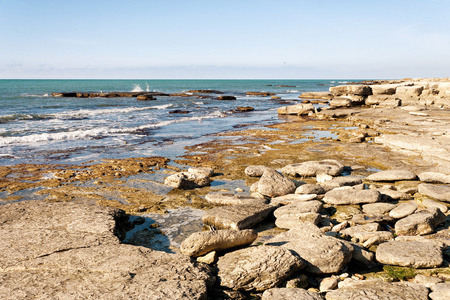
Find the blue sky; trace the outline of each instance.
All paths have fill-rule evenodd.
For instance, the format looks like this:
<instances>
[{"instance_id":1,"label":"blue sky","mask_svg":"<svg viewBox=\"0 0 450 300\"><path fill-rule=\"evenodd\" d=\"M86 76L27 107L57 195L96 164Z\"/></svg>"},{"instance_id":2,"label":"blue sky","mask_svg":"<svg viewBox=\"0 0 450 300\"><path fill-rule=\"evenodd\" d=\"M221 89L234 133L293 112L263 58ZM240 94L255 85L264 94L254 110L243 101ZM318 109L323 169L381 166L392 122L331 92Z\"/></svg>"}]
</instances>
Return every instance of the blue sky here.
<instances>
[{"instance_id":1,"label":"blue sky","mask_svg":"<svg viewBox=\"0 0 450 300\"><path fill-rule=\"evenodd\" d=\"M0 78L140 78L144 79L169 78L275 78L310 79L334 78L339 79L425 77L450 77L450 0L392 0L388 1L342 0L273 0L182 1L170 0L120 0L70 0L0 0Z\"/></svg>"}]
</instances>

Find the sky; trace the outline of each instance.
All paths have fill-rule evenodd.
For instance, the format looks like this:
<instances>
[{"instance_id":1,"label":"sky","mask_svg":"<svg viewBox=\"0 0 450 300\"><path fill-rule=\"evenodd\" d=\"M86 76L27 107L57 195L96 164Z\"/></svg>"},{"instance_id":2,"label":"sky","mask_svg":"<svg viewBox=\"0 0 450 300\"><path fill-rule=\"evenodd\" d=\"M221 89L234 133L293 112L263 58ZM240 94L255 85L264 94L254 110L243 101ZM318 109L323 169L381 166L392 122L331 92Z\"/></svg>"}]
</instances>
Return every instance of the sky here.
<instances>
[{"instance_id":1,"label":"sky","mask_svg":"<svg viewBox=\"0 0 450 300\"><path fill-rule=\"evenodd\" d=\"M0 0L0 79L389 79L411 77L450 77L450 0L380 0L376 1L356 0L173 0Z\"/></svg>"}]
</instances>

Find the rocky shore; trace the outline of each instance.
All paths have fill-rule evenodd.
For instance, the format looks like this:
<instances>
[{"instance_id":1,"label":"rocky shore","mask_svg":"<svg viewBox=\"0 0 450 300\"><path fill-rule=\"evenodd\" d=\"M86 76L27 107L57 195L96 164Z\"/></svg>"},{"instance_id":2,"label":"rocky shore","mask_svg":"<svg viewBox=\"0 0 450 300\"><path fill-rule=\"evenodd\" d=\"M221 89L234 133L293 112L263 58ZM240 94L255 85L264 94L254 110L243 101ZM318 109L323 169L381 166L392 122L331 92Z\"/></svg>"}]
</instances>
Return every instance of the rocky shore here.
<instances>
[{"instance_id":1,"label":"rocky shore","mask_svg":"<svg viewBox=\"0 0 450 300\"><path fill-rule=\"evenodd\" d=\"M450 79L406 79L391 81L377 81L333 87L327 92L303 94L301 104L279 108L278 113L286 122L261 129L246 129L222 134L210 142L189 147L190 153L176 162L191 168L179 169L169 166L164 158L121 160L64 170L56 166L16 166L1 169L1 189L11 193L43 184L43 175L49 172L57 174L39 194L49 195L46 201L21 201L0 206L0 229L2 233L0 291L8 299L45 298L211 299L448 299L450 295L450 149ZM124 243L126 233L141 222L129 216L185 205L205 209L202 219L205 229L186 236L176 253L166 253ZM128 205L107 198L106 193L125 191L126 178L148 172L163 174L162 184L171 190L172 197L146 194L136 188L127 191ZM97 179L96 188L79 185ZM231 182L232 188L220 188L219 182Z\"/></svg>"}]
</instances>

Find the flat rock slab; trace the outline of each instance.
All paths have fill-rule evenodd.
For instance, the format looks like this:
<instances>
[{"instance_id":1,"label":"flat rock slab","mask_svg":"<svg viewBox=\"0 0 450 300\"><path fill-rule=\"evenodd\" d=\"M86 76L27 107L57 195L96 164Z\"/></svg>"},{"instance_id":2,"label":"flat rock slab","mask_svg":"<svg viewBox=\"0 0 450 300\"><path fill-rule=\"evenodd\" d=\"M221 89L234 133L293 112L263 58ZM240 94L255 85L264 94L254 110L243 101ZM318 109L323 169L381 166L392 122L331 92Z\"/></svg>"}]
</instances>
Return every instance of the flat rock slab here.
<instances>
[{"instance_id":1,"label":"flat rock slab","mask_svg":"<svg viewBox=\"0 0 450 300\"><path fill-rule=\"evenodd\" d=\"M390 211L396 207L396 205L391 203L370 203L372 204L368 204L362 205L362 209L364 213L369 214L369 215L372 214L378 215L376 214L382 214L386 213Z\"/></svg>"},{"instance_id":2,"label":"flat rock slab","mask_svg":"<svg viewBox=\"0 0 450 300\"><path fill-rule=\"evenodd\" d=\"M412 214L416 211L418 207L417 204L410 202L406 202L400 204L395 208L389 212L389 216L393 217L395 219L400 219L408 216Z\"/></svg>"},{"instance_id":3,"label":"flat rock slab","mask_svg":"<svg viewBox=\"0 0 450 300\"><path fill-rule=\"evenodd\" d=\"M88 204L70 202L66 203L51 203L43 201L25 201L0 206L0 228L2 236L0 244L0 266L2 273L0 280L0 293L3 299L166 299L206 299L208 284L212 283L213 277L208 267L194 264L187 256L156 251L143 247L121 244L115 235L117 218L123 213L119 210Z\"/></svg>"},{"instance_id":4,"label":"flat rock slab","mask_svg":"<svg viewBox=\"0 0 450 300\"><path fill-rule=\"evenodd\" d=\"M213 226L219 229L232 229L236 230L249 229L264 220L271 212L277 208L276 206L263 204L250 204L248 205L237 205L218 207L208 210L207 210L202 218L204 224Z\"/></svg>"},{"instance_id":5,"label":"flat rock slab","mask_svg":"<svg viewBox=\"0 0 450 300\"><path fill-rule=\"evenodd\" d=\"M293 214L287 215L283 215L275 220L275 225L279 228L287 229L291 229L296 227L300 225L302 223L309 222L315 224L313 225L318 225L322 219L321 215L317 213L309 212L311 213L301 213L294 215Z\"/></svg>"},{"instance_id":6,"label":"flat rock slab","mask_svg":"<svg viewBox=\"0 0 450 300\"><path fill-rule=\"evenodd\" d=\"M321 185L317 184L303 184L296 189L295 194L324 194L326 193L326 189Z\"/></svg>"},{"instance_id":7,"label":"flat rock slab","mask_svg":"<svg viewBox=\"0 0 450 300\"><path fill-rule=\"evenodd\" d=\"M413 241L390 241L379 245L376 251L376 257L377 261L386 264L406 267L419 268L435 268L441 266L443 262L442 248L431 242Z\"/></svg>"},{"instance_id":8,"label":"flat rock slab","mask_svg":"<svg viewBox=\"0 0 450 300\"><path fill-rule=\"evenodd\" d=\"M367 177L367 180L374 181L385 181L389 182L393 181L414 180L418 177L413 173L413 172L405 170L389 170L385 171L382 171L372 174Z\"/></svg>"},{"instance_id":9,"label":"flat rock slab","mask_svg":"<svg viewBox=\"0 0 450 300\"><path fill-rule=\"evenodd\" d=\"M374 203L380 201L380 195L379 191L375 190L362 190L347 189L343 190L332 190L326 193L323 199L325 203L333 205L342 205L361 204Z\"/></svg>"},{"instance_id":10,"label":"flat rock slab","mask_svg":"<svg viewBox=\"0 0 450 300\"><path fill-rule=\"evenodd\" d=\"M182 254L194 257L200 256L209 252L223 250L235 247L247 245L251 244L258 236L257 232L251 229L244 230L221 230L197 232L192 234L181 243L180 247L180 251Z\"/></svg>"},{"instance_id":11,"label":"flat rock slab","mask_svg":"<svg viewBox=\"0 0 450 300\"><path fill-rule=\"evenodd\" d=\"M450 184L450 175L445 174L437 172L423 172L418 175L420 181L428 183L435 183Z\"/></svg>"},{"instance_id":12,"label":"flat rock slab","mask_svg":"<svg viewBox=\"0 0 450 300\"><path fill-rule=\"evenodd\" d=\"M363 225L359 225L351 227L341 230L341 234L345 234L357 239L361 244L368 240L374 237L379 237L386 240L390 239L394 236L391 232L385 231L380 231L381 226L377 223L371 223Z\"/></svg>"},{"instance_id":13,"label":"flat rock slab","mask_svg":"<svg viewBox=\"0 0 450 300\"><path fill-rule=\"evenodd\" d=\"M299 202L295 203L284 206L278 208L274 211L274 215L277 219L278 218L284 215L295 215L303 213L318 213L322 210L323 204L321 201L315 200L311 200L313 201Z\"/></svg>"},{"instance_id":14,"label":"flat rock slab","mask_svg":"<svg viewBox=\"0 0 450 300\"><path fill-rule=\"evenodd\" d=\"M282 247L260 246L243 249L228 253L221 257L217 264L220 285L226 287L237 290L256 291L262 291L276 286L293 273L304 266L304 262L297 256L293 254L288 250Z\"/></svg>"},{"instance_id":15,"label":"flat rock slab","mask_svg":"<svg viewBox=\"0 0 450 300\"><path fill-rule=\"evenodd\" d=\"M435 228L441 223L445 222L446 218L445 214L441 210L437 208L430 208L430 209L422 211L417 212L404 218L397 221L395 225L395 233L398 235L423 235L433 233Z\"/></svg>"},{"instance_id":16,"label":"flat rock slab","mask_svg":"<svg viewBox=\"0 0 450 300\"><path fill-rule=\"evenodd\" d=\"M290 299L313 300L324 300L323 296L317 293L313 292L300 288L273 288L265 291L262 296L261 300L275 300Z\"/></svg>"},{"instance_id":17,"label":"flat rock slab","mask_svg":"<svg viewBox=\"0 0 450 300\"><path fill-rule=\"evenodd\" d=\"M435 300L445 300L450 299L450 282L446 282L442 283L439 283L431 287L432 292L429 295L430 299Z\"/></svg>"},{"instance_id":18,"label":"flat rock slab","mask_svg":"<svg viewBox=\"0 0 450 300\"><path fill-rule=\"evenodd\" d=\"M263 174L260 179L257 185L257 191L264 196L273 197L281 196L293 193L295 192L296 187L293 181L281 174L271 169L267 169Z\"/></svg>"},{"instance_id":19,"label":"flat rock slab","mask_svg":"<svg viewBox=\"0 0 450 300\"><path fill-rule=\"evenodd\" d=\"M274 237L267 241L265 245L278 246L291 250L297 254L306 261L306 270L311 273L320 274L334 273L338 272L351 260L353 248L350 244L333 237L323 235L318 227L311 223L303 223L297 227Z\"/></svg>"},{"instance_id":20,"label":"flat rock slab","mask_svg":"<svg viewBox=\"0 0 450 300\"><path fill-rule=\"evenodd\" d=\"M423 183L418 186L419 192L420 193L427 196L431 197L440 201L446 202L450 202L450 186L446 185L436 185L424 183Z\"/></svg>"},{"instance_id":21,"label":"flat rock slab","mask_svg":"<svg viewBox=\"0 0 450 300\"><path fill-rule=\"evenodd\" d=\"M428 290L424 285L403 282L397 283L390 283L379 280L368 280L364 281L356 282L351 286L340 288L337 290L328 292L326 295L326 300L338 300L361 299L393 300L409 300L413 299L418 300L428 300Z\"/></svg>"},{"instance_id":22,"label":"flat rock slab","mask_svg":"<svg viewBox=\"0 0 450 300\"><path fill-rule=\"evenodd\" d=\"M296 203L309 201L317 198L317 194L288 194L288 195L276 197L271 199L270 203L274 205L287 205Z\"/></svg>"},{"instance_id":23,"label":"flat rock slab","mask_svg":"<svg viewBox=\"0 0 450 300\"><path fill-rule=\"evenodd\" d=\"M333 176L337 176L342 173L344 169L344 165L339 162L335 160L323 160L321 161L308 161L303 163L287 165L281 169L281 172L293 176L304 176L309 177L316 176L319 174L325 174Z\"/></svg>"},{"instance_id":24,"label":"flat rock slab","mask_svg":"<svg viewBox=\"0 0 450 300\"><path fill-rule=\"evenodd\" d=\"M251 165L247 167L246 167L245 171L244 171L247 176L254 177L261 177L266 170L270 169L272 169L268 167L263 165Z\"/></svg>"},{"instance_id":25,"label":"flat rock slab","mask_svg":"<svg viewBox=\"0 0 450 300\"><path fill-rule=\"evenodd\" d=\"M233 205L248 204L255 203L264 204L266 200L259 198L239 195L229 192L218 192L216 193L210 193L205 196L205 199L210 203L221 205Z\"/></svg>"}]
</instances>

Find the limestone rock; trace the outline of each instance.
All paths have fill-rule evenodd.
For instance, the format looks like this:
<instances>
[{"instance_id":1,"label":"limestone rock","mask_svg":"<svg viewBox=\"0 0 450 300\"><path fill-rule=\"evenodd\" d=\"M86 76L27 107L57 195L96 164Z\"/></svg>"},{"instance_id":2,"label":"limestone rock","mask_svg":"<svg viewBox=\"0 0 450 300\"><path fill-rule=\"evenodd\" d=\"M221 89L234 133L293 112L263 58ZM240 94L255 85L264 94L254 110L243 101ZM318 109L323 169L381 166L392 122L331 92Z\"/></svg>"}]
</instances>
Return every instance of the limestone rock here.
<instances>
[{"instance_id":1,"label":"limestone rock","mask_svg":"<svg viewBox=\"0 0 450 300\"><path fill-rule=\"evenodd\" d=\"M322 186L318 184L305 184L300 186L295 190L295 194L323 194L326 192L323 186Z\"/></svg>"},{"instance_id":2,"label":"limestone rock","mask_svg":"<svg viewBox=\"0 0 450 300\"><path fill-rule=\"evenodd\" d=\"M307 103L302 103L304 104L299 104L288 106L278 108L277 112L281 115L306 115L310 112L315 110L313 104Z\"/></svg>"},{"instance_id":3,"label":"limestone rock","mask_svg":"<svg viewBox=\"0 0 450 300\"><path fill-rule=\"evenodd\" d=\"M266 170L261 177L257 187L257 191L261 194L265 196L272 197L282 196L288 194L294 193L296 188L294 183L289 179L276 171L272 170Z\"/></svg>"},{"instance_id":4,"label":"limestone rock","mask_svg":"<svg viewBox=\"0 0 450 300\"><path fill-rule=\"evenodd\" d=\"M197 167L195 168L189 168L188 171L190 173L198 176L201 175L207 176L210 177L214 175L214 169L207 167Z\"/></svg>"},{"instance_id":5,"label":"limestone rock","mask_svg":"<svg viewBox=\"0 0 450 300\"><path fill-rule=\"evenodd\" d=\"M430 299L435 300L446 300L450 298L450 282L445 282L443 283L439 283L434 286L431 287L432 292L429 295Z\"/></svg>"},{"instance_id":6,"label":"limestone rock","mask_svg":"<svg viewBox=\"0 0 450 300\"><path fill-rule=\"evenodd\" d=\"M311 292L301 288L274 288L264 291L261 300L275 300L290 299L313 300L321 300L325 299L319 294L314 292Z\"/></svg>"},{"instance_id":7,"label":"limestone rock","mask_svg":"<svg viewBox=\"0 0 450 300\"><path fill-rule=\"evenodd\" d=\"M264 204L265 200L260 198L245 196L237 195L233 193L229 192L218 192L214 193L210 193L205 196L205 199L210 203L221 205L231 205L250 204L255 203Z\"/></svg>"},{"instance_id":8,"label":"limestone rock","mask_svg":"<svg viewBox=\"0 0 450 300\"><path fill-rule=\"evenodd\" d=\"M265 219L277 206L262 204L244 204L242 205L237 205L218 207L206 211L202 219L205 225L209 225L224 229L232 229L239 230L251 228Z\"/></svg>"},{"instance_id":9,"label":"limestone rock","mask_svg":"<svg viewBox=\"0 0 450 300\"><path fill-rule=\"evenodd\" d=\"M414 180L418 177L415 174L409 171L405 170L388 170L386 171L382 171L372 174L367 177L367 180L374 181L395 181L410 180Z\"/></svg>"},{"instance_id":10,"label":"limestone rock","mask_svg":"<svg viewBox=\"0 0 450 300\"><path fill-rule=\"evenodd\" d=\"M418 175L420 181L428 183L435 183L450 184L450 175L445 174L437 172L423 172Z\"/></svg>"},{"instance_id":11,"label":"limestone rock","mask_svg":"<svg viewBox=\"0 0 450 300\"><path fill-rule=\"evenodd\" d=\"M298 97L300 98L317 99L330 99L332 98L332 94L328 92L304 92Z\"/></svg>"},{"instance_id":12,"label":"limestone rock","mask_svg":"<svg viewBox=\"0 0 450 300\"><path fill-rule=\"evenodd\" d=\"M300 176L311 177L316 176L319 174L324 173L332 176L336 176L342 173L344 169L344 165L339 162L335 160L327 159L328 160L316 161L308 161L303 163L287 165L281 169L281 172L293 176Z\"/></svg>"},{"instance_id":13,"label":"limestone rock","mask_svg":"<svg viewBox=\"0 0 450 300\"><path fill-rule=\"evenodd\" d=\"M366 280L364 281L355 281L352 285L328 292L326 295L326 300L338 300L361 299L372 299L395 300L408 300L412 299L421 300L428 300L428 289L423 285L408 283L390 283L380 280Z\"/></svg>"},{"instance_id":14,"label":"limestone rock","mask_svg":"<svg viewBox=\"0 0 450 300\"><path fill-rule=\"evenodd\" d=\"M302 213L307 213L311 212L318 213L322 210L323 205L321 201L315 200L312 201L302 202L291 204L277 208L274 212L274 217L278 218L284 215L294 215Z\"/></svg>"},{"instance_id":15,"label":"limestone rock","mask_svg":"<svg viewBox=\"0 0 450 300\"><path fill-rule=\"evenodd\" d=\"M352 106L353 102L352 103L351 99L343 97L336 97L338 98L333 98L329 103L330 106L333 107L348 107Z\"/></svg>"},{"instance_id":16,"label":"limestone rock","mask_svg":"<svg viewBox=\"0 0 450 300\"><path fill-rule=\"evenodd\" d=\"M427 196L431 197L440 201L449 202L450 202L450 186L446 185L436 185L424 183L418 186L419 192L420 193Z\"/></svg>"},{"instance_id":17,"label":"limestone rock","mask_svg":"<svg viewBox=\"0 0 450 300\"><path fill-rule=\"evenodd\" d=\"M335 189L328 192L324 195L323 201L328 204L337 205L344 205L359 204L374 203L380 201L380 193L375 190L357 190L351 189L339 190Z\"/></svg>"},{"instance_id":18,"label":"limestone rock","mask_svg":"<svg viewBox=\"0 0 450 300\"><path fill-rule=\"evenodd\" d=\"M395 204L387 203L369 203L371 204L366 204L362 205L362 208L363 212L370 215L371 214L384 214L390 211L396 207L396 205Z\"/></svg>"},{"instance_id":19,"label":"limestone rock","mask_svg":"<svg viewBox=\"0 0 450 300\"><path fill-rule=\"evenodd\" d=\"M386 101L395 100L396 98L395 96L389 95L370 95L366 98L365 103L367 105L377 105L381 104Z\"/></svg>"},{"instance_id":20,"label":"limestone rock","mask_svg":"<svg viewBox=\"0 0 450 300\"><path fill-rule=\"evenodd\" d=\"M322 182L321 185L323 186L335 188L336 187L349 186L353 186L357 185L362 184L362 179L361 177L353 176L341 176L339 177L335 177L330 180Z\"/></svg>"},{"instance_id":21,"label":"limestone rock","mask_svg":"<svg viewBox=\"0 0 450 300\"><path fill-rule=\"evenodd\" d=\"M212 264L216 262L218 258L218 255L216 251L212 251L202 256L197 257L197 261L203 263L208 264Z\"/></svg>"},{"instance_id":22,"label":"limestone rock","mask_svg":"<svg viewBox=\"0 0 450 300\"><path fill-rule=\"evenodd\" d=\"M221 257L217 263L218 275L220 281L220 285L226 287L237 290L256 291L262 291L276 286L290 275L304 266L303 261L297 256L293 254L288 250L282 247L260 246L243 249L228 253Z\"/></svg>"},{"instance_id":23,"label":"limestone rock","mask_svg":"<svg viewBox=\"0 0 450 300\"><path fill-rule=\"evenodd\" d=\"M212 251L218 251L240 246L249 245L258 237L257 232L251 229L245 230L221 230L197 232L192 234L181 243L180 248L180 252L185 255L195 257L200 256Z\"/></svg>"},{"instance_id":24,"label":"limestone rock","mask_svg":"<svg viewBox=\"0 0 450 300\"><path fill-rule=\"evenodd\" d=\"M246 166L245 173L246 175L252 177L261 177L266 170L271 168L263 165L251 165L247 167Z\"/></svg>"},{"instance_id":25,"label":"limestone rock","mask_svg":"<svg viewBox=\"0 0 450 300\"><path fill-rule=\"evenodd\" d=\"M356 239L361 243L363 243L372 238L376 237L380 237L381 240L388 240L394 237L392 233L388 231L380 231L380 225L377 223L369 223L369 224L353 226L345 229L340 233L348 235Z\"/></svg>"},{"instance_id":26,"label":"limestone rock","mask_svg":"<svg viewBox=\"0 0 450 300\"><path fill-rule=\"evenodd\" d=\"M338 239L329 236L323 235L319 228L313 224L309 223L303 223L295 228L275 236L266 242L266 245L277 246L291 250L297 254L306 261L306 270L311 273L318 274L326 274L339 272L351 259L353 250L351 245Z\"/></svg>"},{"instance_id":27,"label":"limestone rock","mask_svg":"<svg viewBox=\"0 0 450 300\"><path fill-rule=\"evenodd\" d=\"M390 211L389 216L390 216L396 219L401 219L408 216L412 214L416 211L418 207L415 203L410 202L406 202L398 205L397 207Z\"/></svg>"},{"instance_id":28,"label":"limestone rock","mask_svg":"<svg viewBox=\"0 0 450 300\"><path fill-rule=\"evenodd\" d=\"M396 88L399 86L396 84L383 84L379 85L371 85L372 93L374 95L391 95L395 94L396 90Z\"/></svg>"},{"instance_id":29,"label":"limestone rock","mask_svg":"<svg viewBox=\"0 0 450 300\"><path fill-rule=\"evenodd\" d=\"M448 211L448 207L444 204L438 202L427 198L423 198L425 199L422 199L422 205L426 208L436 208L440 209L443 213L446 213Z\"/></svg>"},{"instance_id":30,"label":"limestone rock","mask_svg":"<svg viewBox=\"0 0 450 300\"><path fill-rule=\"evenodd\" d=\"M429 288L436 285L437 284L442 282L444 281L440 278L432 276L428 276L421 274L419 274L415 276L414 281L416 283L424 285L428 288Z\"/></svg>"},{"instance_id":31,"label":"limestone rock","mask_svg":"<svg viewBox=\"0 0 450 300\"><path fill-rule=\"evenodd\" d=\"M406 267L419 268L435 268L441 266L443 262L443 258L442 249L434 243L430 242L412 241L390 241L379 245L376 251L376 257L377 261L386 264Z\"/></svg>"},{"instance_id":32,"label":"limestone rock","mask_svg":"<svg viewBox=\"0 0 450 300\"><path fill-rule=\"evenodd\" d=\"M400 200L408 200L412 198L410 194L402 192L396 190L384 189L380 189L381 196L385 201Z\"/></svg>"},{"instance_id":33,"label":"limestone rock","mask_svg":"<svg viewBox=\"0 0 450 300\"><path fill-rule=\"evenodd\" d=\"M423 235L433 233L436 226L445 221L446 217L442 212L442 211L436 208L432 208L427 210L417 212L404 218L397 221L395 225L395 233L398 235Z\"/></svg>"},{"instance_id":34,"label":"limestone rock","mask_svg":"<svg viewBox=\"0 0 450 300\"><path fill-rule=\"evenodd\" d=\"M367 266L373 263L375 256L373 252L367 250L362 246L356 243L353 243L349 242L353 247L354 251L353 252L352 261L356 262L364 266Z\"/></svg>"},{"instance_id":35,"label":"limestone rock","mask_svg":"<svg viewBox=\"0 0 450 300\"><path fill-rule=\"evenodd\" d=\"M320 282L319 289L322 292L328 291L337 288L338 284L338 278L333 276L334 277L329 277L325 278Z\"/></svg>"},{"instance_id":36,"label":"limestone rock","mask_svg":"<svg viewBox=\"0 0 450 300\"><path fill-rule=\"evenodd\" d=\"M169 176L165 178L164 183L165 184L178 189L190 189L200 187L208 186L211 182L210 178L203 173L194 174L189 172L181 172Z\"/></svg>"},{"instance_id":37,"label":"limestone rock","mask_svg":"<svg viewBox=\"0 0 450 300\"><path fill-rule=\"evenodd\" d=\"M329 91L335 96L348 95L355 95L364 96L371 95L372 93L371 87L366 85L342 85L340 86L330 87Z\"/></svg>"},{"instance_id":38,"label":"limestone rock","mask_svg":"<svg viewBox=\"0 0 450 300\"><path fill-rule=\"evenodd\" d=\"M302 223L308 222L314 224L314 225L318 225L322 219L321 215L317 213L310 212L308 213L301 213L294 215L293 214L289 215L283 215L279 217L275 220L275 225L279 228L286 229L290 229L294 228L298 226Z\"/></svg>"},{"instance_id":39,"label":"limestone rock","mask_svg":"<svg viewBox=\"0 0 450 300\"><path fill-rule=\"evenodd\" d=\"M299 202L304 202L316 199L317 198L317 194L290 194L286 195L277 197L271 199L271 204L276 205L284 205L293 204Z\"/></svg>"}]
</instances>

